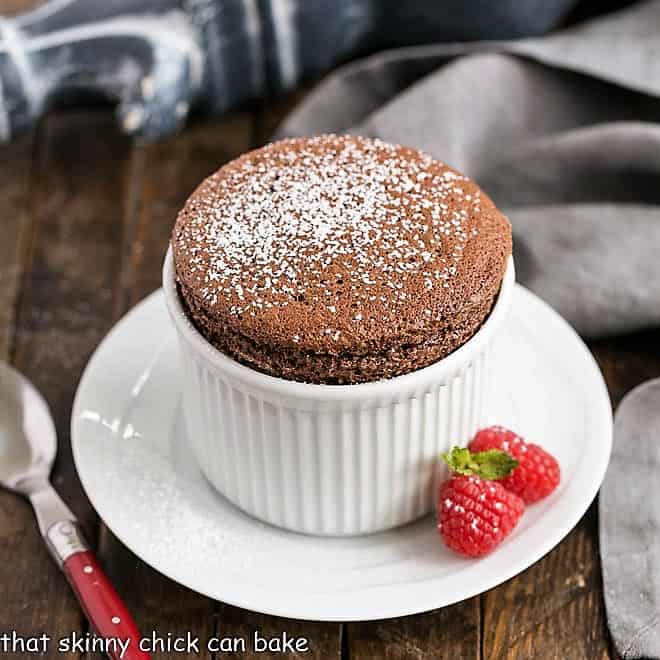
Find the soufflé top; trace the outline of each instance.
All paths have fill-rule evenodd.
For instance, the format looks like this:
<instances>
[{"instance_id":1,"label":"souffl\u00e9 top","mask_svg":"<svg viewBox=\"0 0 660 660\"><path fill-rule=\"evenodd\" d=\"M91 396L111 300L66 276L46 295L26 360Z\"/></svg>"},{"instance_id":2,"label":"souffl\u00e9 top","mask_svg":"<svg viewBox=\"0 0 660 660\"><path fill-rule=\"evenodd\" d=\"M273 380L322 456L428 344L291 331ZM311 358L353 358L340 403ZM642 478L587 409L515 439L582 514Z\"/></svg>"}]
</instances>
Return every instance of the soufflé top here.
<instances>
[{"instance_id":1,"label":"souffl\u00e9 top","mask_svg":"<svg viewBox=\"0 0 660 660\"><path fill-rule=\"evenodd\" d=\"M243 364L272 376L311 383L348 384L379 380L411 372L443 358L471 338L486 319L497 296L511 251L511 225L476 184L446 165L417 150L354 136L323 135L280 141L248 153L223 166L196 189L179 213L171 240L179 292L191 321L214 347Z\"/></svg>"}]
</instances>

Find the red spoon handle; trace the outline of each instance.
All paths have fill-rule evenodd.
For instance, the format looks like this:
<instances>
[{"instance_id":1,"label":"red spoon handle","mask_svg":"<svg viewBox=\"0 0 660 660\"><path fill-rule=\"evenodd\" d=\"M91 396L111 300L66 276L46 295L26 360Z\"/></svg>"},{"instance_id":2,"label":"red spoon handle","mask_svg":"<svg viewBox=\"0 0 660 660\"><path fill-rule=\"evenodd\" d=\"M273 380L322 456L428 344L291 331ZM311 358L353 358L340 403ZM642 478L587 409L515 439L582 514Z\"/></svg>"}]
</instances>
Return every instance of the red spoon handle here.
<instances>
[{"instance_id":1,"label":"red spoon handle","mask_svg":"<svg viewBox=\"0 0 660 660\"><path fill-rule=\"evenodd\" d=\"M91 551L80 551L68 557L63 564L64 571L81 605L97 634L102 638L129 641L129 646L120 658L121 649L118 645L114 651L111 644L109 654L113 660L146 660L151 657L139 648L140 634L129 612Z\"/></svg>"}]
</instances>

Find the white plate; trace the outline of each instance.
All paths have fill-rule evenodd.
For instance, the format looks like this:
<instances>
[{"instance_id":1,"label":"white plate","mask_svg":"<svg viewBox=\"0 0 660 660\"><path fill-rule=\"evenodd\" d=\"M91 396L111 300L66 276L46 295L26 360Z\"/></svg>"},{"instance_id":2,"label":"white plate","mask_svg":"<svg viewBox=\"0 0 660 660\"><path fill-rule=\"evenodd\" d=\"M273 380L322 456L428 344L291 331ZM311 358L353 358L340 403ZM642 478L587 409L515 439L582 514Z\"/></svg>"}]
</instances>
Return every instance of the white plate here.
<instances>
[{"instance_id":1,"label":"white plate","mask_svg":"<svg viewBox=\"0 0 660 660\"><path fill-rule=\"evenodd\" d=\"M339 621L379 619L427 611L468 598L507 580L542 557L572 529L591 503L603 478L611 449L612 422L610 403L601 374L589 351L567 323L529 291L517 286L512 311L496 350L496 377L490 415L493 423L505 424L552 451L561 463L562 481L555 494L528 509L514 533L492 555L477 561L456 557L438 540L432 516L393 531L355 538L334 539L306 536L278 529L250 518L217 494L201 476L189 452L179 409L180 388L177 343L159 290L140 303L110 332L90 361L79 386L72 415L72 439L75 462L88 497L106 524L129 549L163 574L196 591L225 602L261 612L302 619Z\"/></svg>"}]
</instances>

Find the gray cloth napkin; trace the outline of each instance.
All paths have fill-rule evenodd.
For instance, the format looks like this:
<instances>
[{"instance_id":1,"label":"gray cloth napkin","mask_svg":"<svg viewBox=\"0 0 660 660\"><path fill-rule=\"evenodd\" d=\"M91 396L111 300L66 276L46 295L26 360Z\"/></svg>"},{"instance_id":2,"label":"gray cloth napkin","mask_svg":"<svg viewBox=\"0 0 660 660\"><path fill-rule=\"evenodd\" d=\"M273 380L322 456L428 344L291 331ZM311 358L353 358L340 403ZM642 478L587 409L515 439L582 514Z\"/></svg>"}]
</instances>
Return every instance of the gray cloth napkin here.
<instances>
[{"instance_id":1,"label":"gray cloth napkin","mask_svg":"<svg viewBox=\"0 0 660 660\"><path fill-rule=\"evenodd\" d=\"M627 395L619 407L615 419L615 443L609 471L600 494L601 518L600 534L606 604L610 629L621 658L658 658L660 654L660 568L658 562L660 555L660 512L657 483L660 468L660 378L640 386Z\"/></svg>"},{"instance_id":2,"label":"gray cloth napkin","mask_svg":"<svg viewBox=\"0 0 660 660\"><path fill-rule=\"evenodd\" d=\"M428 46L385 52L348 65L328 77L281 126L277 136L351 131L419 147L474 177L512 219L519 279L552 305L584 335L603 336L660 324L660 0L653 0L540 39ZM613 466L601 493L602 554L608 616L614 641L623 658L660 658L660 582L653 568L660 558L660 548L652 537L660 527L655 477L650 473L633 478L617 455L642 440L647 451L655 451L652 431L660 432L658 415L650 432L644 428L652 411L660 409L660 386L656 385L628 400L618 419ZM653 487L656 498L643 490Z\"/></svg>"},{"instance_id":3,"label":"gray cloth napkin","mask_svg":"<svg viewBox=\"0 0 660 660\"><path fill-rule=\"evenodd\" d=\"M653 0L547 37L513 42L487 42L417 47L385 52L345 66L329 76L281 125L277 136L351 131L419 147L476 179L512 220L520 280L550 303L584 335L601 336L660 324L660 139L660 0Z\"/></svg>"}]
</instances>

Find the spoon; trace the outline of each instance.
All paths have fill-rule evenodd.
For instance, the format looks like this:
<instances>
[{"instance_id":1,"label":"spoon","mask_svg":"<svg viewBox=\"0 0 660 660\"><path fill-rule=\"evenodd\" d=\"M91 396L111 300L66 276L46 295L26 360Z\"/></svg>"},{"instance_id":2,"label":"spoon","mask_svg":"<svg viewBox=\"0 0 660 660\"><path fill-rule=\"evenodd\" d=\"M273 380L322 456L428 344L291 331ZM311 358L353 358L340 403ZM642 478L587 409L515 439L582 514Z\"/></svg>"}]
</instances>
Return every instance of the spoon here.
<instances>
[{"instance_id":1,"label":"spoon","mask_svg":"<svg viewBox=\"0 0 660 660\"><path fill-rule=\"evenodd\" d=\"M40 531L52 556L67 578L92 626L100 637L110 641L106 646L109 656L115 660L147 660L151 656L139 648L140 635L135 623L84 539L78 521L50 484L49 476L57 448L56 431L46 402L30 382L6 364L0 362L0 485L29 499L35 512Z\"/></svg>"}]
</instances>

